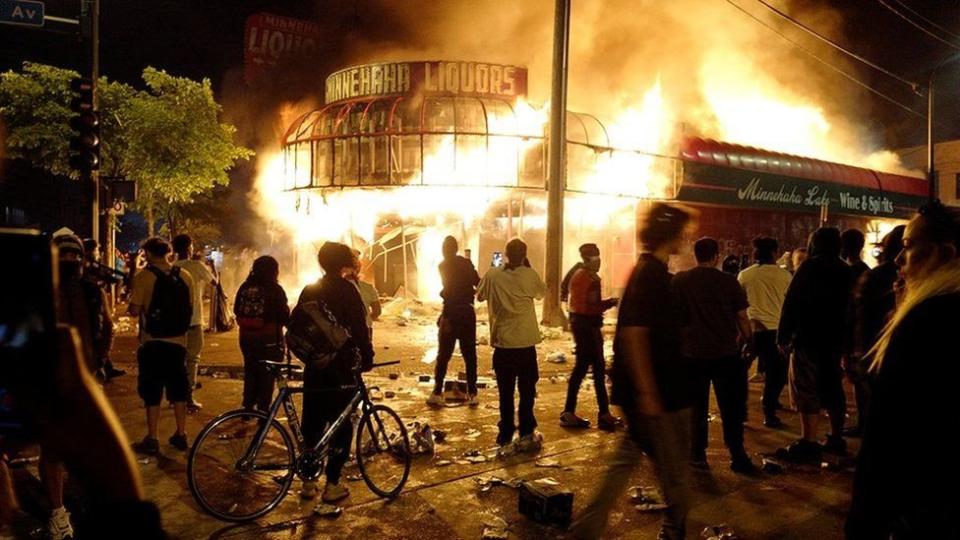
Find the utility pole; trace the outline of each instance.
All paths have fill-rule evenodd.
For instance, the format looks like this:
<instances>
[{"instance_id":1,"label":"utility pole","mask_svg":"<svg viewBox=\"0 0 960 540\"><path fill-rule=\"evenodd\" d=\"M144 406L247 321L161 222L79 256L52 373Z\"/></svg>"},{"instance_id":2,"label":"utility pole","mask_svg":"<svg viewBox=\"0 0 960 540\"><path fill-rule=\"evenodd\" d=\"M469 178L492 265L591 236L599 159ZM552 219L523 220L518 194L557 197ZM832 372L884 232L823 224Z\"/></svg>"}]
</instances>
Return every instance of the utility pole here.
<instances>
[{"instance_id":1,"label":"utility pole","mask_svg":"<svg viewBox=\"0 0 960 540\"><path fill-rule=\"evenodd\" d=\"M560 305L560 286L562 267L563 241L564 199L566 173L565 166L567 77L569 62L570 0L556 0L555 5L554 37L549 148L546 244L545 279L547 291L543 306L542 321L545 326L560 327L565 326L566 320Z\"/></svg>"},{"instance_id":2,"label":"utility pole","mask_svg":"<svg viewBox=\"0 0 960 540\"><path fill-rule=\"evenodd\" d=\"M85 45L86 59L84 69L88 71L93 87L93 110L99 112L97 87L99 75L99 12L100 0L80 0L81 11L80 15L81 23L81 44ZM104 245L100 236L100 187L98 167L93 167L86 179L91 193L91 237L97 240L100 245Z\"/></svg>"}]
</instances>

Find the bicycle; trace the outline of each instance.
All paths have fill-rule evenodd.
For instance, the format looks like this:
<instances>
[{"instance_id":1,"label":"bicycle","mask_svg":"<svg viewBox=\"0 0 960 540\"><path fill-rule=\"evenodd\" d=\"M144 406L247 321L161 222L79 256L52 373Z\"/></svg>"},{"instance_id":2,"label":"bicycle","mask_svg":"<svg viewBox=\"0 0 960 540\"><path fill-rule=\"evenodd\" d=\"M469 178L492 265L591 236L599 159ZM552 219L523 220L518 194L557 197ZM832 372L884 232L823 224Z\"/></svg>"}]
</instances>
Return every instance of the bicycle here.
<instances>
[{"instance_id":1,"label":"bicycle","mask_svg":"<svg viewBox=\"0 0 960 540\"><path fill-rule=\"evenodd\" d=\"M293 397L297 394L328 391L332 389L305 390L301 387L290 387L288 382L293 373L303 371L302 367L282 362L262 361L278 384L278 393L268 412L239 409L221 414L202 429L190 450L187 465L188 484L192 495L204 510L221 520L233 522L249 521L265 515L279 505L288 492L295 476L305 480L314 480L321 474L330 450L330 442L343 423L351 421L358 407L362 413L356 431L356 459L360 474L371 491L383 498L393 498L399 495L408 478L411 462L410 445L406 427L396 412L383 404L373 404L359 370L355 370L355 386L341 386L340 390L355 389L355 394L337 419L328 427L317 444L306 449ZM277 416L282 407L288 426L283 427ZM393 361L373 365L379 367L400 363Z\"/></svg>"}]
</instances>

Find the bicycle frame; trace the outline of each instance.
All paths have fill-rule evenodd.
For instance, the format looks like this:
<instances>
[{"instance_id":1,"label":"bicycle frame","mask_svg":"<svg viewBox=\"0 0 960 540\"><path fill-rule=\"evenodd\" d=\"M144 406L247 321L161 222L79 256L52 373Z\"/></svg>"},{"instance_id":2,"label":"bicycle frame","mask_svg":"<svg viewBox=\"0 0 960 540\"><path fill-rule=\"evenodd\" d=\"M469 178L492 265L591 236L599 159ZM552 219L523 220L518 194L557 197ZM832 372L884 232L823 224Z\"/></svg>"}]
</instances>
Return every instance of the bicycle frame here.
<instances>
[{"instance_id":1,"label":"bicycle frame","mask_svg":"<svg viewBox=\"0 0 960 540\"><path fill-rule=\"evenodd\" d=\"M309 389L288 387L286 377L277 377L279 392L271 406L266 420L258 432L244 456L238 463L238 468L262 470L271 469L271 467L256 467L252 465L257 457L269 431L270 426L282 406L287 417L287 425L293 435L297 445L298 457L305 452L305 443L298 415L292 397L297 394L328 392L340 390L355 390L353 397L333 423L327 428L319 441L308 450L319 453L323 458L331 440L340 428L358 407L365 411L372 406L367 387L358 371L355 385L336 388ZM378 366L389 365L400 362L386 362Z\"/></svg>"}]
</instances>

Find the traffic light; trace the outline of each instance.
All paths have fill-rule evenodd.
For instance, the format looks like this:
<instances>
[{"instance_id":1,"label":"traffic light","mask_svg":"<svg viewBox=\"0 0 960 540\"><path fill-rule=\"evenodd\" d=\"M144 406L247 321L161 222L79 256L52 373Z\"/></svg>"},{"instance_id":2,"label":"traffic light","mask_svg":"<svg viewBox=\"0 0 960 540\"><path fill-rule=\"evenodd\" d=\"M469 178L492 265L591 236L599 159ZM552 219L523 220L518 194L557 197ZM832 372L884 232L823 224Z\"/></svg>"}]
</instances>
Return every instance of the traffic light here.
<instances>
[{"instance_id":1,"label":"traffic light","mask_svg":"<svg viewBox=\"0 0 960 540\"><path fill-rule=\"evenodd\" d=\"M88 174L92 171L99 169L100 160L99 156L100 148L100 127L99 116L93 109L93 83L91 79L85 78L76 78L71 81L71 90L77 95L71 100L70 107L76 115L70 119L70 127L75 132L70 141L71 154L69 163L71 168L83 174Z\"/></svg>"}]
</instances>

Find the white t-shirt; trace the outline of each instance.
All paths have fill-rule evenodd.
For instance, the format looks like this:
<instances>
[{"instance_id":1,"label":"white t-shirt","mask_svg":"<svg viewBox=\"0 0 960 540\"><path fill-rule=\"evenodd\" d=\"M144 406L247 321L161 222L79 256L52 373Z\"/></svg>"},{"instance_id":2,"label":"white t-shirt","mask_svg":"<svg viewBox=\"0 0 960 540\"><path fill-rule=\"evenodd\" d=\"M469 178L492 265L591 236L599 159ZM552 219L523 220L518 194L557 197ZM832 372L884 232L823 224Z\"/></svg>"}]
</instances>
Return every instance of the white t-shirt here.
<instances>
[{"instance_id":1,"label":"white t-shirt","mask_svg":"<svg viewBox=\"0 0 960 540\"><path fill-rule=\"evenodd\" d=\"M173 263L176 266L187 271L193 280L192 297L193 308L191 320L191 326L203 325L203 292L206 286L211 283L214 279L212 274L205 264L200 261L190 259L185 260L178 260Z\"/></svg>"},{"instance_id":2,"label":"white t-shirt","mask_svg":"<svg viewBox=\"0 0 960 540\"><path fill-rule=\"evenodd\" d=\"M775 330L779 327L780 316L786 293L793 275L776 264L755 264L740 272L738 280L746 292L749 305L747 312L749 319L760 322L768 330Z\"/></svg>"},{"instance_id":3,"label":"white t-shirt","mask_svg":"<svg viewBox=\"0 0 960 540\"><path fill-rule=\"evenodd\" d=\"M509 270L499 267L489 269L480 282L477 291L477 301L488 301L488 312L490 324L491 345L499 348L524 348L534 346L541 341L534 300L543 298L546 292L546 287L542 279L532 268L522 266Z\"/></svg>"}]
</instances>

